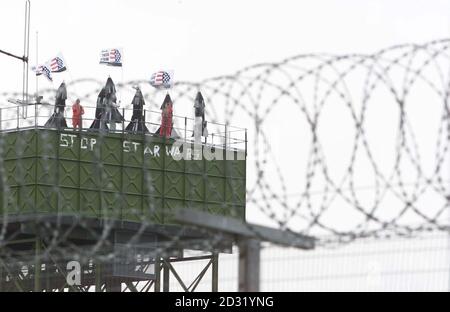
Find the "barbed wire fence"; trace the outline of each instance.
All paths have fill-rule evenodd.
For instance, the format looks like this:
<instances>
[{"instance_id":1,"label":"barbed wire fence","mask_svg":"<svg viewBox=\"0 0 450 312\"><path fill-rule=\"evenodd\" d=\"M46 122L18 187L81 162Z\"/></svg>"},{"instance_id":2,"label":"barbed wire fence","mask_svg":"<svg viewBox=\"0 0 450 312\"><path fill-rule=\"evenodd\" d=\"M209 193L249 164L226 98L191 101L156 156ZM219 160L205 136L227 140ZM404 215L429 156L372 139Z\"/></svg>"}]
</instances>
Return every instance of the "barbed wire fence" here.
<instances>
[{"instance_id":1,"label":"barbed wire fence","mask_svg":"<svg viewBox=\"0 0 450 312\"><path fill-rule=\"evenodd\" d=\"M275 247L265 246L261 263L278 267L290 261L293 270L309 257L333 261L338 258L344 249L361 248L360 260L373 251L366 251L365 246L378 246L390 241L413 245L415 240L430 242L437 236L441 253L446 255L449 247L444 244L450 229L449 185L450 161L449 149L450 135L449 111L450 77L450 38L421 44L405 44L384 49L372 54L350 54L346 55L308 54L291 57L279 62L259 64L247 67L231 75L219 76L199 82L178 81L170 91L174 104L175 113L181 116L191 116L196 91L201 90L206 102L207 120L216 123L237 125L248 129L248 144L246 202L247 220L267 224L290 233L314 236L317 240L317 251L303 252L293 252L293 260ZM118 256L112 251L99 255L100 246L108 245L106 238L111 229L106 222L102 232L91 231L97 238L97 244L90 249L81 249L65 238L65 232L53 234L52 243L44 248L54 256L72 253L76 259L106 258ZM164 94L154 89L143 79L116 85L123 101L121 107L130 107L133 91L132 86L139 85L150 109L158 110ZM93 79L81 79L68 83L69 99L79 98L83 104L94 107L98 93L104 82ZM321 279L325 289L329 280L336 279L336 274L320 272L328 265L316 266L316 276L309 276L310 280ZM196 243L198 247L207 250L223 239L221 233ZM275 290L287 281L287 277L275 282L269 278L265 280L263 271L262 289ZM4 236L10 218L4 210L0 242L4 246L13 238ZM1 192L9 192L4 160L0 159ZM157 253L162 254L179 243L179 235L174 234ZM232 279L236 259L231 255L222 275ZM298 290L309 273L304 271L287 289ZM449 260L430 269L436 274L450 271ZM141 228L128 244L136 240L152 223L143 216ZM1 104L22 94L8 92L0 94ZM44 99L53 99L54 89L41 90ZM75 225L91 230L91 225L77 219ZM449 285L440 281L438 289L446 289ZM281 254L281 259L272 259L269 254ZM315 289L321 289L319 284L305 283ZM45 153L51 156L53 146L49 145ZM7 254L11 261L18 258L17 254ZM345 272L343 276L363 273ZM87 109L86 115L93 115L93 110ZM386 251L374 251L378 256ZM351 261L358 262L357 255Z\"/></svg>"},{"instance_id":2,"label":"barbed wire fence","mask_svg":"<svg viewBox=\"0 0 450 312\"><path fill-rule=\"evenodd\" d=\"M270 292L283 292L298 291L302 292L317 291L448 291L449 283L449 251L448 234L440 232L431 232L413 238L399 237L392 237L388 239L370 238L355 241L351 244L340 245L335 248L318 248L313 251L306 251L267 244L263 245L261 257L261 270L260 285L261 291ZM238 278L238 259L235 253L221 255L220 272L220 291L236 292L236 282ZM193 263L181 263L177 268L182 275L189 277L193 270L201 270L201 265ZM211 280L208 276L199 287L198 291L207 291ZM173 284L173 290L182 291L181 285Z\"/></svg>"}]
</instances>

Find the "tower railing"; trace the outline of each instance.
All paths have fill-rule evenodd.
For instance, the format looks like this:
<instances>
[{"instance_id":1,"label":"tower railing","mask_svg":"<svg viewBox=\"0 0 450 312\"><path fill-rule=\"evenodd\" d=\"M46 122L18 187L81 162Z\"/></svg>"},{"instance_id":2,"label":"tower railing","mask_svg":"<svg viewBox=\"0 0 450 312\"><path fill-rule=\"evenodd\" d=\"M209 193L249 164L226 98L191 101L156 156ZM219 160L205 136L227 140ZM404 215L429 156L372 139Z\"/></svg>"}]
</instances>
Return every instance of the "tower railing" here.
<instances>
[{"instance_id":1,"label":"tower railing","mask_svg":"<svg viewBox=\"0 0 450 312\"><path fill-rule=\"evenodd\" d=\"M83 105L85 113L82 117L82 125L81 129L74 129L72 121L73 120L71 107L65 107L64 112L67 127L59 129L60 130L88 132L103 131L110 133L135 134L140 134L159 137L158 131L161 125L161 111L143 110L144 123L149 132L139 131L130 131L125 128L132 122L133 109L129 108L117 108L125 120L116 124L112 130L108 123L108 130L102 129L103 130L89 128L96 119L95 114L96 107ZM0 132L6 132L38 128L53 129L45 126L45 124L54 112L54 105L50 105L45 103L34 103L36 104L23 105L19 104L3 105L0 108ZM202 144L214 147L218 147L238 151L246 151L247 147L247 129L207 120L207 132L202 138ZM172 139L182 140L188 143L195 143L194 132L195 119L184 116L173 115Z\"/></svg>"}]
</instances>

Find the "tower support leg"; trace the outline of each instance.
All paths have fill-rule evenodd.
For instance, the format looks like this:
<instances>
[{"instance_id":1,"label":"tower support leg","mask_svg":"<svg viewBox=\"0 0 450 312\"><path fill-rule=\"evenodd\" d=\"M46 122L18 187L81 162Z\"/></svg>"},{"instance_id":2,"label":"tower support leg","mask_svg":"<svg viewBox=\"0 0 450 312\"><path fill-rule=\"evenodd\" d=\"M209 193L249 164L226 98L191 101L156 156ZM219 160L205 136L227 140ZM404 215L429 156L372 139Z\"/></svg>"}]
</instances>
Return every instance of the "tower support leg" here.
<instances>
[{"instance_id":1,"label":"tower support leg","mask_svg":"<svg viewBox=\"0 0 450 312\"><path fill-rule=\"evenodd\" d=\"M240 292L259 292L260 270L260 241L255 239L244 239L239 242L239 283L238 288Z\"/></svg>"},{"instance_id":2,"label":"tower support leg","mask_svg":"<svg viewBox=\"0 0 450 312\"><path fill-rule=\"evenodd\" d=\"M96 261L95 266L95 292L102 292L102 266L100 262L101 261Z\"/></svg>"},{"instance_id":3,"label":"tower support leg","mask_svg":"<svg viewBox=\"0 0 450 312\"><path fill-rule=\"evenodd\" d=\"M34 280L34 291L37 292L41 291L40 279L41 277L41 242L39 237L36 237L35 244L35 253Z\"/></svg>"},{"instance_id":4,"label":"tower support leg","mask_svg":"<svg viewBox=\"0 0 450 312\"><path fill-rule=\"evenodd\" d=\"M219 254L214 252L212 255L212 292L218 292L218 274Z\"/></svg>"},{"instance_id":5,"label":"tower support leg","mask_svg":"<svg viewBox=\"0 0 450 312\"><path fill-rule=\"evenodd\" d=\"M119 279L112 277L106 281L106 291L109 292L121 292L121 282Z\"/></svg>"},{"instance_id":6,"label":"tower support leg","mask_svg":"<svg viewBox=\"0 0 450 312\"><path fill-rule=\"evenodd\" d=\"M170 269L168 265L164 262L163 267L163 292L169 292L170 290L170 284L169 286L170 280ZM170 261L169 259L165 259L165 261L169 262Z\"/></svg>"},{"instance_id":7,"label":"tower support leg","mask_svg":"<svg viewBox=\"0 0 450 312\"><path fill-rule=\"evenodd\" d=\"M161 287L161 259L158 255L155 259L155 278L154 291L156 292L160 292L161 290L160 285Z\"/></svg>"}]
</instances>

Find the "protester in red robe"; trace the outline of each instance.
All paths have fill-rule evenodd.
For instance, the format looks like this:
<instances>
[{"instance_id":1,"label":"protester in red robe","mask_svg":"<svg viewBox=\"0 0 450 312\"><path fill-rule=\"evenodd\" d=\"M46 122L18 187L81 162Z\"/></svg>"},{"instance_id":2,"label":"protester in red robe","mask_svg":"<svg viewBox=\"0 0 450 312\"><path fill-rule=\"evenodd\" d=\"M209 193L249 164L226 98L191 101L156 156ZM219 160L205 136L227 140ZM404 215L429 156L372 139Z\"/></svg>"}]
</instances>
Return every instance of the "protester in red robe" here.
<instances>
[{"instance_id":1,"label":"protester in red robe","mask_svg":"<svg viewBox=\"0 0 450 312\"><path fill-rule=\"evenodd\" d=\"M169 94L167 94L161 107L162 113L161 124L159 134L162 137L170 138L171 136L172 130L173 104Z\"/></svg>"},{"instance_id":2,"label":"protester in red robe","mask_svg":"<svg viewBox=\"0 0 450 312\"><path fill-rule=\"evenodd\" d=\"M73 105L72 108L73 115L72 120L73 128L75 129L78 127L81 131L82 125L82 116L84 113L84 109L82 105L80 105L80 101L78 98Z\"/></svg>"}]
</instances>

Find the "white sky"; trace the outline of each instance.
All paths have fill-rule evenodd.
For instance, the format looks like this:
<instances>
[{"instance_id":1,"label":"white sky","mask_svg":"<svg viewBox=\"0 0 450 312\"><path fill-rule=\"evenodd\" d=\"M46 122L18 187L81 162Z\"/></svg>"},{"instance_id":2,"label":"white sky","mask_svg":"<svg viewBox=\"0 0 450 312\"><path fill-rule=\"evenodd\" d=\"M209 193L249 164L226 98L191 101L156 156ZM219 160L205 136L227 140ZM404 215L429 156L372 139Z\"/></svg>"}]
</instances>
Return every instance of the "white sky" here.
<instances>
[{"instance_id":1,"label":"white sky","mask_svg":"<svg viewBox=\"0 0 450 312\"><path fill-rule=\"evenodd\" d=\"M361 1L355 0L277 1L253 0L249 1L173 0L158 1L140 0L81 0L77 1L59 0L33 0L32 4L31 41L30 54L33 65L35 58L35 33L39 30L39 49L40 61L45 61L61 50L66 59L73 79L89 77L104 79L104 67L98 66L98 53L103 48L124 46L124 80L149 78L153 70L166 69L175 69L176 79L194 81L209 77L233 72L245 66L259 62L274 61L300 53L320 52L333 53L372 52L391 45L408 42L423 42L438 38L448 37L450 33L450 0L397 0ZM23 51L23 21L24 1L2 0L0 4L0 48L21 55ZM0 63L2 70L0 77L0 91L21 90L21 63L0 54Z\"/></svg>"}]
</instances>

